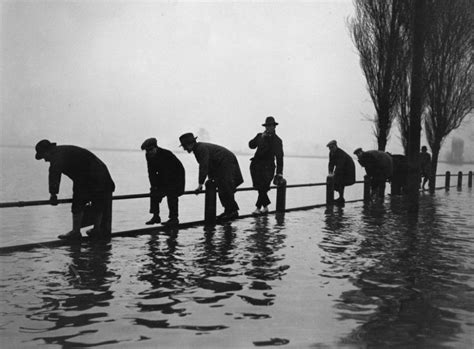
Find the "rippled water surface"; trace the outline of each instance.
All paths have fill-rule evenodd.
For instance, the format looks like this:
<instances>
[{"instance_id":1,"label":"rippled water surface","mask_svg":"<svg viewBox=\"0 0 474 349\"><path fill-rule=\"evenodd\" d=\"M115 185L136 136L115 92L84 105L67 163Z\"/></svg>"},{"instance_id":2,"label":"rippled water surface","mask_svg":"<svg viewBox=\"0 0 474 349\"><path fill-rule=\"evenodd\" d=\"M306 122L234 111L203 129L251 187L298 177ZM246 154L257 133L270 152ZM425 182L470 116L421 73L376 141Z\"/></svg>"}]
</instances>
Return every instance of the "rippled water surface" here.
<instances>
[{"instance_id":1,"label":"rippled water surface","mask_svg":"<svg viewBox=\"0 0 474 349\"><path fill-rule=\"evenodd\" d=\"M288 213L284 216L273 216L243 219L209 230L199 227L131 238L114 238L110 244L89 243L52 249L44 248L2 255L0 340L3 348L45 347L176 348L244 348L266 346L302 348L472 348L474 323L474 219L472 213L472 190L421 196L418 216L408 215L402 198L387 199L384 203L365 204L347 204L345 208L318 209Z\"/></svg>"}]
</instances>

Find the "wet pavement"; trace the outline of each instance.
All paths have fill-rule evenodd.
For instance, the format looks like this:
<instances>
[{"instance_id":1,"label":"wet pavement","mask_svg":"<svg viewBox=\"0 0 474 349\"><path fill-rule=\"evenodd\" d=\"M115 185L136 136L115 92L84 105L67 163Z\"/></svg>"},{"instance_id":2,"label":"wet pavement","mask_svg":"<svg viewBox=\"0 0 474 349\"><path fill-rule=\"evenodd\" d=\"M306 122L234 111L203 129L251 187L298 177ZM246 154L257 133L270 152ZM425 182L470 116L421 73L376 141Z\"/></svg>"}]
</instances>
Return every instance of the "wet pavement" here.
<instances>
[{"instance_id":1,"label":"wet pavement","mask_svg":"<svg viewBox=\"0 0 474 349\"><path fill-rule=\"evenodd\" d=\"M473 348L474 314L474 218L472 214L472 189L421 195L418 216L407 212L408 203L401 197L388 198L382 203L350 203L343 207L323 208L242 219L210 229L196 227L129 238L115 238L109 243L84 243L56 248L38 248L31 251L1 255L2 266L0 295L2 320L0 331L3 347L43 347L178 348L238 348L282 346L294 348Z\"/></svg>"}]
</instances>

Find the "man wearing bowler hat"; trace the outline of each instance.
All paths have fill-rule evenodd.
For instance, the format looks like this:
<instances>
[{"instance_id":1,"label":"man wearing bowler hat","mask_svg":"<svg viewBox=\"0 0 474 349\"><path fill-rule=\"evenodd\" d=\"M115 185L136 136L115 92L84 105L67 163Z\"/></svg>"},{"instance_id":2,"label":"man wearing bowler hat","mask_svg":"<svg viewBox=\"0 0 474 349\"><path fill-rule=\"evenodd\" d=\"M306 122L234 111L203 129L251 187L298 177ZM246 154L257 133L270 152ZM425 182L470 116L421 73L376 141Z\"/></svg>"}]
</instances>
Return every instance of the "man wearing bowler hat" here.
<instances>
[{"instance_id":1,"label":"man wearing bowler hat","mask_svg":"<svg viewBox=\"0 0 474 349\"><path fill-rule=\"evenodd\" d=\"M150 211L153 215L151 219L145 223L148 225L161 223L160 212L160 203L166 195L169 211L169 220L162 224L166 226L175 226L179 224L178 215L178 198L184 193L185 183L185 171L183 166L179 159L169 150L158 147L156 138L150 138L145 140L141 146L141 149L146 151L146 156L149 181L151 186L150 191Z\"/></svg>"},{"instance_id":2,"label":"man wearing bowler hat","mask_svg":"<svg viewBox=\"0 0 474 349\"><path fill-rule=\"evenodd\" d=\"M268 195L272 178L277 185L283 178L283 149L282 140L276 134L276 126L278 125L273 116L268 116L262 126L265 126L265 131L256 135L253 139L249 141L249 147L256 150L254 156L251 160L250 171L254 188L258 191L258 197L256 203L256 210L252 213L255 215L267 213L270 202ZM276 174L274 179L275 169L276 167Z\"/></svg>"},{"instance_id":3,"label":"man wearing bowler hat","mask_svg":"<svg viewBox=\"0 0 474 349\"><path fill-rule=\"evenodd\" d=\"M334 202L341 205L345 203L344 194L345 187L355 184L355 165L350 155L348 155L345 151L338 147L336 140L331 140L327 145L330 151L329 155L328 174L334 176L334 190L338 192L339 196Z\"/></svg>"},{"instance_id":4,"label":"man wearing bowler hat","mask_svg":"<svg viewBox=\"0 0 474 349\"><path fill-rule=\"evenodd\" d=\"M49 181L50 203L57 206L57 199L62 173L67 176L73 181L72 216L72 230L66 234L58 235L59 239L76 239L81 238L80 228L84 225L83 219L86 206L91 203L94 215L94 228L86 232L90 237L99 238L110 238L111 230L112 193L115 189L115 185L105 164L89 150L71 145L57 145L45 139L36 144L36 153L35 158L38 160L42 159L50 163L49 172Z\"/></svg>"},{"instance_id":5,"label":"man wearing bowler hat","mask_svg":"<svg viewBox=\"0 0 474 349\"><path fill-rule=\"evenodd\" d=\"M197 192L201 191L207 177L208 178L215 181L218 191L219 198L224 209L224 212L218 216L218 220L231 220L237 218L239 207L235 200L234 195L237 187L243 183L243 179L237 158L231 151L221 146L210 143L196 141L197 137L194 137L193 133L185 133L179 137L180 142L182 147L189 153L193 152L199 165L199 174Z\"/></svg>"}]
</instances>

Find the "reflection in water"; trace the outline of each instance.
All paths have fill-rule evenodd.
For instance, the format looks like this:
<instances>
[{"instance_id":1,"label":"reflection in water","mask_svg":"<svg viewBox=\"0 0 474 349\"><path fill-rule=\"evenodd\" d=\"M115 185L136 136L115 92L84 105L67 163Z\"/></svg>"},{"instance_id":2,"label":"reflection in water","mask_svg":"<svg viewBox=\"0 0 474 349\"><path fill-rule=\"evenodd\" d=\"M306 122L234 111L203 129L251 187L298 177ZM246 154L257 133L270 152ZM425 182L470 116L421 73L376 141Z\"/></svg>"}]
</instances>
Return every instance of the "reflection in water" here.
<instances>
[{"instance_id":1,"label":"reflection in water","mask_svg":"<svg viewBox=\"0 0 474 349\"><path fill-rule=\"evenodd\" d=\"M169 314L194 319L190 303L217 308L237 297L240 301L251 306L271 306L274 302L275 295L268 292L272 288L269 282L281 279L287 267L277 265L282 258L275 253L283 246L285 235L280 232L284 227L284 215L279 215L273 228L271 229L268 216L256 217L246 235L238 231L237 226L229 223L212 227L205 227L201 237L191 247L178 244L178 231L165 236L153 235L148 242L148 259L139 272L138 280L150 282L151 288L141 292L141 301L136 304L140 312L155 312L151 318L138 317L134 318L135 324L151 328L195 330L199 333L225 329L229 327L218 322L212 325L190 324L175 324L169 318ZM235 319L269 319L269 314L249 312L235 314ZM159 319L156 312L168 315L168 319Z\"/></svg>"},{"instance_id":2,"label":"reflection in water","mask_svg":"<svg viewBox=\"0 0 474 349\"><path fill-rule=\"evenodd\" d=\"M30 251L2 255L0 279L0 331L3 347L20 347L44 345L55 347L107 346L112 347L218 348L286 345L293 348L316 347L368 348L390 347L407 348L472 347L474 272L472 257L474 253L473 218L468 209L473 199L470 193L453 191L442 196L421 195L419 215L411 215L401 197L366 205L358 204L290 213L246 218L204 230L200 227L162 232L158 234L114 239L112 244L83 244L52 249L40 248Z\"/></svg>"},{"instance_id":3,"label":"reflection in water","mask_svg":"<svg viewBox=\"0 0 474 349\"><path fill-rule=\"evenodd\" d=\"M68 327L81 328L107 319L108 315L106 311L99 311L99 308L106 308L110 306L110 302L113 298L113 293L110 289L111 284L118 278L116 274L108 270L108 265L111 253L111 244L102 242L92 242L88 244L75 244L68 248L71 260L66 269L52 273L54 278L62 277L69 285L62 290L57 288L46 288L38 296L45 303L38 309L31 309L31 314L26 316L29 320L53 323L53 326L37 332L51 332ZM72 339L85 334L97 332L97 330L81 330L71 335L47 336L38 336L32 340L41 340L48 344L57 344L66 347L72 347L80 345ZM99 341L93 345L100 345L116 343L113 339L112 341Z\"/></svg>"},{"instance_id":4,"label":"reflection in water","mask_svg":"<svg viewBox=\"0 0 474 349\"><path fill-rule=\"evenodd\" d=\"M422 208L419 214L413 214L402 198L392 197L388 203L368 204L363 207L361 225L357 227L362 239L357 245L357 250L348 255L346 251L353 243L350 238L352 228L348 226L342 211L326 214L326 242L320 246L330 252L333 265L343 265L350 262L350 266L346 266L344 271L334 275L335 269L330 270L334 277L350 277L356 289L343 292L337 305L341 320L356 320L360 325L343 341L352 343L365 342L370 347L394 346L399 347L434 347L443 341L453 340L461 329L452 308L462 309L459 303L467 304L472 288L458 289L462 284L456 271L462 263L458 255L450 253L450 243L449 230L438 214L436 204L432 197L427 197L421 201ZM448 297L455 297L459 302L452 302Z\"/></svg>"}]
</instances>

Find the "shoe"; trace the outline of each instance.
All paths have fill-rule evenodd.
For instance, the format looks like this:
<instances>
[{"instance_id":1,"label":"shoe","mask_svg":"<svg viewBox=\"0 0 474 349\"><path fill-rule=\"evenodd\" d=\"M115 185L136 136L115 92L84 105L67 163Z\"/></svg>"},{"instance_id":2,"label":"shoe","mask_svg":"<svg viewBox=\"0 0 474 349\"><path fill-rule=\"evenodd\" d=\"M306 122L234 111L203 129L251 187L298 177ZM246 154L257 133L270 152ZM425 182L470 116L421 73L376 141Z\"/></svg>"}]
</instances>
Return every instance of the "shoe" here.
<instances>
[{"instance_id":1,"label":"shoe","mask_svg":"<svg viewBox=\"0 0 474 349\"><path fill-rule=\"evenodd\" d=\"M233 212L229 212L226 216L227 221L228 220L232 220L238 218L239 214L238 215L238 211L231 211Z\"/></svg>"},{"instance_id":2,"label":"shoe","mask_svg":"<svg viewBox=\"0 0 474 349\"><path fill-rule=\"evenodd\" d=\"M100 230L95 228L92 228L86 231L86 235L91 238L95 238L100 236Z\"/></svg>"},{"instance_id":3,"label":"shoe","mask_svg":"<svg viewBox=\"0 0 474 349\"><path fill-rule=\"evenodd\" d=\"M153 216L149 221L145 222L146 225L150 225L157 224L161 223L161 217L160 219L159 215L153 215Z\"/></svg>"},{"instance_id":4,"label":"shoe","mask_svg":"<svg viewBox=\"0 0 474 349\"><path fill-rule=\"evenodd\" d=\"M81 239L82 236L80 232L71 231L65 234L58 235L59 240L60 239L69 240Z\"/></svg>"},{"instance_id":5,"label":"shoe","mask_svg":"<svg viewBox=\"0 0 474 349\"><path fill-rule=\"evenodd\" d=\"M269 211L267 206L264 206L261 211L262 214L267 214Z\"/></svg>"},{"instance_id":6,"label":"shoe","mask_svg":"<svg viewBox=\"0 0 474 349\"><path fill-rule=\"evenodd\" d=\"M162 223L163 226L170 227L177 226L179 224L179 220L176 218L172 218L167 221Z\"/></svg>"},{"instance_id":7,"label":"shoe","mask_svg":"<svg viewBox=\"0 0 474 349\"><path fill-rule=\"evenodd\" d=\"M223 220L227 219L227 214L228 213L224 212L222 213L215 218L218 220Z\"/></svg>"},{"instance_id":8,"label":"shoe","mask_svg":"<svg viewBox=\"0 0 474 349\"><path fill-rule=\"evenodd\" d=\"M252 215L257 216L255 215L259 215L261 214L261 210L258 208L256 208L252 213Z\"/></svg>"},{"instance_id":9,"label":"shoe","mask_svg":"<svg viewBox=\"0 0 474 349\"><path fill-rule=\"evenodd\" d=\"M340 197L337 199L333 201L337 204L343 204L345 203L345 199Z\"/></svg>"}]
</instances>

